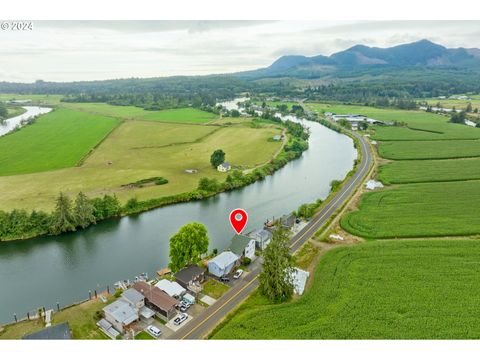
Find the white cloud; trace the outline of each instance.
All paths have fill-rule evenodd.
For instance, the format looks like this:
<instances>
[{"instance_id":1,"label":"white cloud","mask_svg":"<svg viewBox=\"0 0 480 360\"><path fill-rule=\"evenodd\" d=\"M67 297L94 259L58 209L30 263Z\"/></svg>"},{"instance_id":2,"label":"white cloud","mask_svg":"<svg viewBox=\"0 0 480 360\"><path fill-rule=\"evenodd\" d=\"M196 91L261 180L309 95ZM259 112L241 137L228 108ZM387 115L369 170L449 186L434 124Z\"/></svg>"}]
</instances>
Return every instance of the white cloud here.
<instances>
[{"instance_id":1,"label":"white cloud","mask_svg":"<svg viewBox=\"0 0 480 360\"><path fill-rule=\"evenodd\" d=\"M344 21L338 22L314 21L145 21L44 21L34 23L34 30L30 32L0 32L2 55L0 59L0 81L32 81L39 79L54 81L62 81L178 75L197 75L241 71L267 66L281 55L300 54L309 56L321 54L328 55L359 43L381 47L395 45L427 38L449 47L480 47L479 21L416 21L362 22Z\"/></svg>"}]
</instances>

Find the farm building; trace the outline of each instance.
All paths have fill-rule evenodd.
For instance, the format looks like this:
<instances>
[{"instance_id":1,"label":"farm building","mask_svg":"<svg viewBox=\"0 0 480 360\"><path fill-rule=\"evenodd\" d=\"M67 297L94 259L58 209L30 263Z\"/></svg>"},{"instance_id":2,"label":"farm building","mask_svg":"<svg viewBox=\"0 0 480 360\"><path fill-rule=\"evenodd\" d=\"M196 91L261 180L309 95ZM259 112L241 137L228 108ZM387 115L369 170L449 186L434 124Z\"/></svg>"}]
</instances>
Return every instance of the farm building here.
<instances>
[{"instance_id":1,"label":"farm building","mask_svg":"<svg viewBox=\"0 0 480 360\"><path fill-rule=\"evenodd\" d=\"M138 310L130 304L130 303L123 299L119 299L103 308L105 318L118 332L123 333L126 326L131 324L139 319Z\"/></svg>"},{"instance_id":2,"label":"farm building","mask_svg":"<svg viewBox=\"0 0 480 360\"><path fill-rule=\"evenodd\" d=\"M200 267L196 265L190 265L185 268L174 274L175 278L180 285L187 289L192 290L196 293L195 289L200 288L201 290L201 283L205 282L205 277L206 269Z\"/></svg>"},{"instance_id":3,"label":"farm building","mask_svg":"<svg viewBox=\"0 0 480 360\"><path fill-rule=\"evenodd\" d=\"M154 286L163 291L167 294L172 297L179 298L184 294L186 293L186 289L181 286L176 282L167 280L168 279L163 279L154 284L156 285Z\"/></svg>"},{"instance_id":4,"label":"farm building","mask_svg":"<svg viewBox=\"0 0 480 360\"><path fill-rule=\"evenodd\" d=\"M299 294L297 295L302 295L305 289L305 287L307 280L309 276L309 272L303 270L299 268L294 268L293 272L292 273L293 277L294 293Z\"/></svg>"},{"instance_id":5,"label":"farm building","mask_svg":"<svg viewBox=\"0 0 480 360\"><path fill-rule=\"evenodd\" d=\"M373 180L368 180L365 185L367 190L375 190L377 188L383 188L384 186L381 182Z\"/></svg>"},{"instance_id":6,"label":"farm building","mask_svg":"<svg viewBox=\"0 0 480 360\"><path fill-rule=\"evenodd\" d=\"M275 141L281 141L282 139L282 135L276 135L271 138Z\"/></svg>"},{"instance_id":7,"label":"farm building","mask_svg":"<svg viewBox=\"0 0 480 360\"><path fill-rule=\"evenodd\" d=\"M208 261L208 269L210 273L217 277L221 277L230 273L236 265L239 258L237 255L230 251L225 251Z\"/></svg>"},{"instance_id":8,"label":"farm building","mask_svg":"<svg viewBox=\"0 0 480 360\"><path fill-rule=\"evenodd\" d=\"M255 240L248 237L244 235L235 235L232 239L229 247L230 251L237 255L240 258L247 258L254 259L255 255Z\"/></svg>"},{"instance_id":9,"label":"farm building","mask_svg":"<svg viewBox=\"0 0 480 360\"><path fill-rule=\"evenodd\" d=\"M71 340L71 334L69 326L67 322L62 323L54 326L47 327L37 332L30 334L26 335L21 339L28 340Z\"/></svg>"},{"instance_id":10,"label":"farm building","mask_svg":"<svg viewBox=\"0 0 480 360\"><path fill-rule=\"evenodd\" d=\"M249 234L249 237L255 240L256 247L261 250L263 251L270 242L272 238L272 233L269 231L265 229L260 229L262 230L256 230Z\"/></svg>"},{"instance_id":11,"label":"farm building","mask_svg":"<svg viewBox=\"0 0 480 360\"><path fill-rule=\"evenodd\" d=\"M178 300L168 295L164 292L156 287L149 284L141 281L136 283L132 286L139 292L145 296L145 305L149 308L156 312L158 316L167 321L171 319L176 313L175 306L180 303Z\"/></svg>"},{"instance_id":12,"label":"farm building","mask_svg":"<svg viewBox=\"0 0 480 360\"><path fill-rule=\"evenodd\" d=\"M219 165L218 164L217 170L221 172L226 172L230 170L231 170L231 166L230 163L226 162L224 163L223 163Z\"/></svg>"}]
</instances>

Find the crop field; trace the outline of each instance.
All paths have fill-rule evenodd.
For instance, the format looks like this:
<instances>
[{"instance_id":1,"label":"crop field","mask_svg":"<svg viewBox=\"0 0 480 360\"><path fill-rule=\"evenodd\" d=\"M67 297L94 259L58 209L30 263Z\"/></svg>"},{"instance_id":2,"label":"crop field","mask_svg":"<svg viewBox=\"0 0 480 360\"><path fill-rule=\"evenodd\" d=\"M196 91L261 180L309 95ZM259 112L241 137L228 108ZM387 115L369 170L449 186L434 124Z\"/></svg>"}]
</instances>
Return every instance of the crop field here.
<instances>
[{"instance_id":1,"label":"crop field","mask_svg":"<svg viewBox=\"0 0 480 360\"><path fill-rule=\"evenodd\" d=\"M380 167L379 172L378 179L385 184L417 183L422 182L437 182L448 181L475 180L480 179L480 158L465 158L467 159L443 160L434 160L396 161Z\"/></svg>"},{"instance_id":2,"label":"crop field","mask_svg":"<svg viewBox=\"0 0 480 360\"><path fill-rule=\"evenodd\" d=\"M470 157L480 157L480 140L440 140L438 141L382 141L379 147L379 155L384 158L388 159L399 160L428 159L450 159Z\"/></svg>"},{"instance_id":3,"label":"crop field","mask_svg":"<svg viewBox=\"0 0 480 360\"><path fill-rule=\"evenodd\" d=\"M118 124L118 120L111 118L83 113L67 109L59 109L39 118L35 124L27 126L18 132L12 133L0 138L0 176L31 173L64 168L74 166L108 134Z\"/></svg>"},{"instance_id":4,"label":"crop field","mask_svg":"<svg viewBox=\"0 0 480 360\"><path fill-rule=\"evenodd\" d=\"M221 325L213 335L214 339L451 339L480 339L480 324L477 320L480 315L480 289L477 285L480 280L480 242L465 240L426 240L422 241L401 241L371 242L353 246L337 248L326 253L318 265L313 277L311 287L300 299L281 305L270 305L257 294L249 298L234 315Z\"/></svg>"},{"instance_id":5,"label":"crop field","mask_svg":"<svg viewBox=\"0 0 480 360\"><path fill-rule=\"evenodd\" d=\"M163 122L185 123L200 124L206 123L218 118L218 115L192 108L173 109L157 111L148 111L138 107L132 106L117 106L104 103L63 103L62 106L72 109L90 113L130 120L134 119L139 120L147 120Z\"/></svg>"},{"instance_id":6,"label":"crop field","mask_svg":"<svg viewBox=\"0 0 480 360\"><path fill-rule=\"evenodd\" d=\"M474 97L470 96L472 100L445 99L432 98L426 99L417 99L417 101L422 102L427 102L431 106L436 107L438 103L443 108L450 109L454 108L461 110L465 110L470 102L472 106L472 110L476 108L480 110L480 99L475 99Z\"/></svg>"},{"instance_id":7,"label":"crop field","mask_svg":"<svg viewBox=\"0 0 480 360\"><path fill-rule=\"evenodd\" d=\"M221 148L226 152L226 160L236 167L249 168L269 161L282 144L268 141L272 136L282 132L275 127L253 128L247 125L220 126L179 124L150 121L126 121L116 128L85 160L80 166L32 174L0 177L0 186L3 190L0 195L0 209L6 210L17 208L50 210L58 193L62 191L73 197L80 191L84 191L89 197L100 196L106 193L116 193L122 203L135 196L140 200L144 200L195 190L201 177L223 179L227 176L212 168L209 161L211 153L216 149ZM147 186L140 188L128 188L122 186L139 180L159 176L166 178L170 182L160 186ZM199 170L197 174L189 174L184 171L191 168ZM24 128L18 134L28 129Z\"/></svg>"},{"instance_id":8,"label":"crop field","mask_svg":"<svg viewBox=\"0 0 480 360\"><path fill-rule=\"evenodd\" d=\"M480 218L474 215L477 211L480 200L480 181L461 181L459 182L443 182L397 185L393 187L368 193L361 198L358 211L348 213L341 220L342 227L353 234L369 238L429 237L438 236L475 235L480 233Z\"/></svg>"}]
</instances>

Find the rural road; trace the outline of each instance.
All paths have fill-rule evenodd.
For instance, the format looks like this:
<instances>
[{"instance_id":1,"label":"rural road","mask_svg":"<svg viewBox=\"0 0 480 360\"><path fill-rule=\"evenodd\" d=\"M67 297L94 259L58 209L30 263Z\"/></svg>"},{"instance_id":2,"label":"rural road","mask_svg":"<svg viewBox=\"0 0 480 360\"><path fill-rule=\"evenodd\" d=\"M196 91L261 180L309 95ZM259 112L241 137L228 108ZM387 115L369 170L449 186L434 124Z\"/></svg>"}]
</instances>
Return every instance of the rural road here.
<instances>
[{"instance_id":1,"label":"rural road","mask_svg":"<svg viewBox=\"0 0 480 360\"><path fill-rule=\"evenodd\" d=\"M189 322L170 337L170 339L201 339L208 335L221 320L231 311L249 296L258 285L258 276L261 270L261 266L258 261L254 263L253 269L240 280L215 303L198 316ZM355 173L332 198L325 202L322 208L299 233L292 237L290 245L291 252L295 252L311 237L319 230L356 190L362 183L363 178L366 176L372 163L372 156L369 145L364 137L353 132L352 135L359 140L362 160Z\"/></svg>"}]
</instances>

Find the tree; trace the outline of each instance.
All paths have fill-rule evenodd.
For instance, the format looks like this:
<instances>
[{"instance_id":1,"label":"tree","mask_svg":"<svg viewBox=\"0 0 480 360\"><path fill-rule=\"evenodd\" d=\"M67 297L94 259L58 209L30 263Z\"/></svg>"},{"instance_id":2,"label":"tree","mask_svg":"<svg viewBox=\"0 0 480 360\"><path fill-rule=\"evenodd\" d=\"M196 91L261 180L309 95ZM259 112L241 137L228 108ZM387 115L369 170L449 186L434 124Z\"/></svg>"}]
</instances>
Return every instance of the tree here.
<instances>
[{"instance_id":1,"label":"tree","mask_svg":"<svg viewBox=\"0 0 480 360\"><path fill-rule=\"evenodd\" d=\"M264 251L263 256L263 266L259 278L260 285L259 288L262 294L267 297L270 301L278 303L290 299L293 293L293 259L289 251L288 240L289 240L287 231L279 227L274 233L271 241Z\"/></svg>"},{"instance_id":2,"label":"tree","mask_svg":"<svg viewBox=\"0 0 480 360\"><path fill-rule=\"evenodd\" d=\"M471 113L472 111L472 104L469 102L467 105L466 110L465 110L467 113Z\"/></svg>"},{"instance_id":3,"label":"tree","mask_svg":"<svg viewBox=\"0 0 480 360\"><path fill-rule=\"evenodd\" d=\"M450 119L450 122L455 123L461 124L465 124L466 117L466 113L463 111L461 112L453 112Z\"/></svg>"},{"instance_id":4,"label":"tree","mask_svg":"<svg viewBox=\"0 0 480 360\"><path fill-rule=\"evenodd\" d=\"M217 179L211 179L204 177L205 178L201 178L199 181L198 189L201 190L205 191L214 192L218 190L220 186L220 184Z\"/></svg>"},{"instance_id":5,"label":"tree","mask_svg":"<svg viewBox=\"0 0 480 360\"><path fill-rule=\"evenodd\" d=\"M56 205L52 220L51 232L54 236L64 232L70 231L74 231L76 227L75 224L75 219L74 215L72 211L72 204L70 198L61 191L56 201Z\"/></svg>"},{"instance_id":6,"label":"tree","mask_svg":"<svg viewBox=\"0 0 480 360\"><path fill-rule=\"evenodd\" d=\"M75 222L76 226L80 226L81 228L85 228L92 224L96 223L96 218L94 214L94 206L83 192L80 192L77 196L75 202L74 210Z\"/></svg>"},{"instance_id":7,"label":"tree","mask_svg":"<svg viewBox=\"0 0 480 360\"><path fill-rule=\"evenodd\" d=\"M8 111L5 105L1 102L0 103L0 119L3 119L7 117L8 115Z\"/></svg>"},{"instance_id":8,"label":"tree","mask_svg":"<svg viewBox=\"0 0 480 360\"><path fill-rule=\"evenodd\" d=\"M208 250L209 240L206 227L200 223L195 222L185 225L180 229L178 233L171 237L170 242L170 262L169 266L172 272L176 272L188 265L196 263L201 259L201 255L205 254Z\"/></svg>"},{"instance_id":9,"label":"tree","mask_svg":"<svg viewBox=\"0 0 480 360\"><path fill-rule=\"evenodd\" d=\"M225 153L223 150L219 149L218 149L214 151L211 156L210 161L213 167L215 168L221 164L225 161Z\"/></svg>"}]
</instances>

